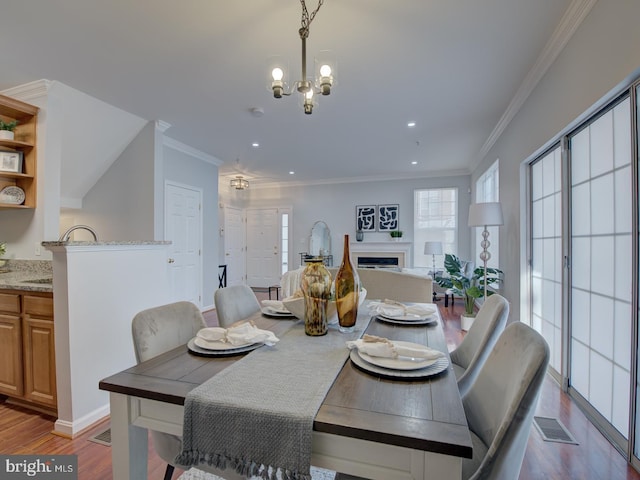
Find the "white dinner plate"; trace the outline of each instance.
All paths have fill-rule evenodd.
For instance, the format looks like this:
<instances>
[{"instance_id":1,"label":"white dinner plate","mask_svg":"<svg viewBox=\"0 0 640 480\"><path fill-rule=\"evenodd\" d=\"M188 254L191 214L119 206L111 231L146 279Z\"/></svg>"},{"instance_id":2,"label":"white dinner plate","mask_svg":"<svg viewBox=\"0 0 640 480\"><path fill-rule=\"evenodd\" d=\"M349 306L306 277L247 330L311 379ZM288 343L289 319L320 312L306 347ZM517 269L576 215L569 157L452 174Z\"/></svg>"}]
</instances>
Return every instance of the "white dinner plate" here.
<instances>
[{"instance_id":1,"label":"white dinner plate","mask_svg":"<svg viewBox=\"0 0 640 480\"><path fill-rule=\"evenodd\" d=\"M362 352L358 351L360 357L367 362L377 366L393 370L416 370L428 367L432 365L438 361L440 357L433 359L418 359L412 360L408 357L389 358L385 357L374 357ZM420 348L424 345L408 342L398 341L394 341L394 343L406 347Z\"/></svg>"},{"instance_id":2,"label":"white dinner plate","mask_svg":"<svg viewBox=\"0 0 640 480\"><path fill-rule=\"evenodd\" d=\"M194 337L194 344L199 347L204 349L211 350L221 351L226 350L232 350L247 347L254 344L256 342L250 342L245 344L237 345L233 345L229 343L225 342L217 341L208 341L204 339L199 337Z\"/></svg>"},{"instance_id":3,"label":"white dinner plate","mask_svg":"<svg viewBox=\"0 0 640 480\"><path fill-rule=\"evenodd\" d=\"M437 323L437 316L433 315L424 318L419 320L404 320L388 318L378 314L375 318L386 323L401 325L413 326L420 325L427 325Z\"/></svg>"},{"instance_id":4,"label":"white dinner plate","mask_svg":"<svg viewBox=\"0 0 640 480\"><path fill-rule=\"evenodd\" d=\"M188 350L193 354L201 356L220 357L240 355L256 349L265 344L261 342L250 344L243 347L236 347L228 349L218 350L213 350L200 347L195 344L195 336L187 343Z\"/></svg>"},{"instance_id":5,"label":"white dinner plate","mask_svg":"<svg viewBox=\"0 0 640 480\"><path fill-rule=\"evenodd\" d=\"M282 310L275 309L271 307L264 307L261 309L263 314L270 317L289 318L295 318L295 317L292 313L287 310L286 311Z\"/></svg>"},{"instance_id":6,"label":"white dinner plate","mask_svg":"<svg viewBox=\"0 0 640 480\"><path fill-rule=\"evenodd\" d=\"M425 320L429 316L433 314L427 315L422 315L412 314L408 314L394 315L380 314L382 317L393 320L399 320L408 322L411 321L416 321Z\"/></svg>"},{"instance_id":7,"label":"white dinner plate","mask_svg":"<svg viewBox=\"0 0 640 480\"><path fill-rule=\"evenodd\" d=\"M350 358L355 367L366 372L374 375L378 377L394 380L403 380L414 381L418 379L426 379L446 371L449 366L448 358L444 356L438 359L435 363L430 366L415 370L398 370L390 369L371 364L361 358L356 348L350 351Z\"/></svg>"}]
</instances>

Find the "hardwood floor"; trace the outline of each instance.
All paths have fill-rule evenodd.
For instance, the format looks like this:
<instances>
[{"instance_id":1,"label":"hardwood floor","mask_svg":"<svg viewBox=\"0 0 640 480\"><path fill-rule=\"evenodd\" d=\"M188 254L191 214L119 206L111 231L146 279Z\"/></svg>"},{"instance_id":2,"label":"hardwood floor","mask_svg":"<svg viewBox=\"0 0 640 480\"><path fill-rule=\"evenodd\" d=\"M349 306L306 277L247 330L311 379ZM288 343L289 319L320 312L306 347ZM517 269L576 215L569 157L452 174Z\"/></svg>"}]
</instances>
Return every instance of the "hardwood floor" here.
<instances>
[{"instance_id":1,"label":"hardwood floor","mask_svg":"<svg viewBox=\"0 0 640 480\"><path fill-rule=\"evenodd\" d=\"M545 442L533 427L531 433L519 480L562 479L601 480L640 480L640 476L590 423L569 397L562 393L556 382L547 376L536 415L558 418L568 428L580 445L574 445ZM112 480L110 447L87 440L109 427L108 418L72 439L63 438L50 433L55 419L47 415L35 413L18 406L5 403L0 406L0 454L78 454L79 480ZM462 307L459 302L446 308L438 302L444 322L444 328L449 348L453 349L462 340L459 317ZM150 446L149 453L149 479L163 479L165 465ZM217 324L215 312L206 312L205 317L209 325ZM257 292L258 299L267 298L267 293ZM177 469L173 476L174 480L181 474Z\"/></svg>"}]
</instances>

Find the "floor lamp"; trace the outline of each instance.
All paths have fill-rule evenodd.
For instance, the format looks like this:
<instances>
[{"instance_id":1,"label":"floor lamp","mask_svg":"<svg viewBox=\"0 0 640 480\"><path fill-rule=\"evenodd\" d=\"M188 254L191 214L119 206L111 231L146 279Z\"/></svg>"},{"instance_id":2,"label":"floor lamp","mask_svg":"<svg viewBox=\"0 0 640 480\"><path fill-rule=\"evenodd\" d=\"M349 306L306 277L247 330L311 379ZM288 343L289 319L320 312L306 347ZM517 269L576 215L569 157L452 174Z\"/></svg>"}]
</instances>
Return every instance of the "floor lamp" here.
<instances>
[{"instance_id":1,"label":"floor lamp","mask_svg":"<svg viewBox=\"0 0 640 480\"><path fill-rule=\"evenodd\" d=\"M436 241L426 241L424 247L424 255L432 255L433 268L432 273L432 278L434 282L436 278L435 255L440 255L443 253L442 242ZM436 293L434 288L433 295L433 302L440 300L436 298Z\"/></svg>"},{"instance_id":2,"label":"floor lamp","mask_svg":"<svg viewBox=\"0 0 640 480\"><path fill-rule=\"evenodd\" d=\"M499 226L503 225L503 216L500 202L483 203L471 204L469 208L469 214L468 225L472 227L484 227L482 234L483 239L480 244L483 250L479 256L484 265L484 298L486 301L487 295L487 263L491 256L489 249L490 243L488 239L489 235L487 228L489 226Z\"/></svg>"}]
</instances>

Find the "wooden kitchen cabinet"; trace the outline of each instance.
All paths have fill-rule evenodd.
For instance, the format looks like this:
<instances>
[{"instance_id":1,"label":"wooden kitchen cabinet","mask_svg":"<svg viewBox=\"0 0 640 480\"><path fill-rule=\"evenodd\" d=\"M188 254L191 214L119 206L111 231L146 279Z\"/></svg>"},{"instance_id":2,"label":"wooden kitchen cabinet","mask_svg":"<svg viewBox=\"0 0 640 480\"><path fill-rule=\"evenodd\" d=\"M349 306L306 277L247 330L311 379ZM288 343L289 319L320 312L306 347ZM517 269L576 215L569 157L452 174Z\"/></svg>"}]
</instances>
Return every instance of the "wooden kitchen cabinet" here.
<instances>
[{"instance_id":1,"label":"wooden kitchen cabinet","mask_svg":"<svg viewBox=\"0 0 640 480\"><path fill-rule=\"evenodd\" d=\"M55 363L55 354L53 308L53 294L47 293L9 291L9 293L0 293L0 393L16 399L53 410L57 408Z\"/></svg>"}]
</instances>

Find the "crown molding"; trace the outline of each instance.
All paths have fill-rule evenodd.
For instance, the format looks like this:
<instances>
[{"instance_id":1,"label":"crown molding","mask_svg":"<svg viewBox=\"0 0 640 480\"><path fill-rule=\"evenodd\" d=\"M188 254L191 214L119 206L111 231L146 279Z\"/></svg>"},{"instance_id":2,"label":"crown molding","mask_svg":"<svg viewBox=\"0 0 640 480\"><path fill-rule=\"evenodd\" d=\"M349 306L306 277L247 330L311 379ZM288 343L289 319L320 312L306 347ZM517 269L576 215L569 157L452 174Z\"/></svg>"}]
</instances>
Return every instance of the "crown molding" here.
<instances>
[{"instance_id":1,"label":"crown molding","mask_svg":"<svg viewBox=\"0 0 640 480\"><path fill-rule=\"evenodd\" d=\"M466 169L450 170L436 171L408 174L386 175L362 177L323 179L308 181L268 181L264 182L254 178L251 183L251 189L258 189L292 187L297 187L359 183L382 182L386 181L409 180L424 178L462 176L470 176L470 171ZM220 177L230 175L227 173L220 173Z\"/></svg>"},{"instance_id":2,"label":"crown molding","mask_svg":"<svg viewBox=\"0 0 640 480\"><path fill-rule=\"evenodd\" d=\"M507 108L482 147L475 162L472 166L473 171L494 145L530 95L564 48L597 1L598 0L574 0L568 8L545 46L509 104Z\"/></svg>"},{"instance_id":3,"label":"crown molding","mask_svg":"<svg viewBox=\"0 0 640 480\"><path fill-rule=\"evenodd\" d=\"M223 162L217 158L187 145L172 138L163 135L163 146L188 155L203 161L214 165L219 166L223 165Z\"/></svg>"},{"instance_id":4,"label":"crown molding","mask_svg":"<svg viewBox=\"0 0 640 480\"><path fill-rule=\"evenodd\" d=\"M155 125L156 129L163 133L172 126L171 124L162 120L156 120Z\"/></svg>"},{"instance_id":5,"label":"crown molding","mask_svg":"<svg viewBox=\"0 0 640 480\"><path fill-rule=\"evenodd\" d=\"M43 97L47 95L51 87L52 83L50 80L42 79L4 90L0 93L4 95L9 96L15 99L23 101L28 101Z\"/></svg>"}]
</instances>

